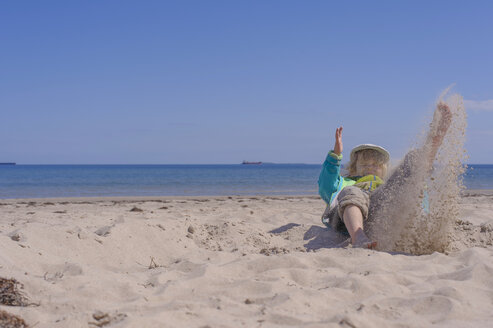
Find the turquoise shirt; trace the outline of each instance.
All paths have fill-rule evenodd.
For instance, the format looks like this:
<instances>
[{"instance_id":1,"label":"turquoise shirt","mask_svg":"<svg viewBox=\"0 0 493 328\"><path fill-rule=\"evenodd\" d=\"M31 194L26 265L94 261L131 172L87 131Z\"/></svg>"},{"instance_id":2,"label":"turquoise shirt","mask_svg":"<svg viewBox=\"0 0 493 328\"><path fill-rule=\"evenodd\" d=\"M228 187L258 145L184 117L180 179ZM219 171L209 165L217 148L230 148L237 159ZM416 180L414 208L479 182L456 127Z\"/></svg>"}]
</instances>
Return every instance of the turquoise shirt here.
<instances>
[{"instance_id":1,"label":"turquoise shirt","mask_svg":"<svg viewBox=\"0 0 493 328\"><path fill-rule=\"evenodd\" d=\"M342 177L340 174L340 168L342 157L342 155L338 155L331 151L330 151L327 156L323 164L322 170L319 177L318 181L319 189L319 193L323 200L329 205L330 205L339 192L345 187L350 185L354 185L356 183L353 179Z\"/></svg>"}]
</instances>

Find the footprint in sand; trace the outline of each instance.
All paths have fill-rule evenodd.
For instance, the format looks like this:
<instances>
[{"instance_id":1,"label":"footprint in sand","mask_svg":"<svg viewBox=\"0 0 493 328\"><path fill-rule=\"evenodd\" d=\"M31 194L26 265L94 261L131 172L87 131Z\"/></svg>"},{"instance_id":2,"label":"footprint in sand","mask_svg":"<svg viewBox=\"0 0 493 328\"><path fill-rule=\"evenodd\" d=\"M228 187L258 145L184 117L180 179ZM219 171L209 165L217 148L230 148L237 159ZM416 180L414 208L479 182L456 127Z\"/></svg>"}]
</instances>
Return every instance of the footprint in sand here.
<instances>
[{"instance_id":1,"label":"footprint in sand","mask_svg":"<svg viewBox=\"0 0 493 328\"><path fill-rule=\"evenodd\" d=\"M8 236L12 239L11 240L18 242L23 242L27 241L27 238L21 233L19 229L17 229L9 233L8 232Z\"/></svg>"},{"instance_id":2,"label":"footprint in sand","mask_svg":"<svg viewBox=\"0 0 493 328\"><path fill-rule=\"evenodd\" d=\"M77 276L82 274L83 272L82 268L78 265L71 263L66 262L66 263L59 265L52 265L48 266L46 271L43 277L45 280L50 282L55 283L60 280L65 276Z\"/></svg>"},{"instance_id":3,"label":"footprint in sand","mask_svg":"<svg viewBox=\"0 0 493 328\"><path fill-rule=\"evenodd\" d=\"M114 226L113 225L111 226L105 226L101 227L94 232L96 234L99 236L104 237L108 236L110 234L111 230Z\"/></svg>"},{"instance_id":4,"label":"footprint in sand","mask_svg":"<svg viewBox=\"0 0 493 328\"><path fill-rule=\"evenodd\" d=\"M120 218L116 219L112 225L103 226L97 229L94 233L98 235L98 236L105 237L109 235L111 231L111 229L115 227L118 224L124 223L125 221L123 217L118 217Z\"/></svg>"}]
</instances>

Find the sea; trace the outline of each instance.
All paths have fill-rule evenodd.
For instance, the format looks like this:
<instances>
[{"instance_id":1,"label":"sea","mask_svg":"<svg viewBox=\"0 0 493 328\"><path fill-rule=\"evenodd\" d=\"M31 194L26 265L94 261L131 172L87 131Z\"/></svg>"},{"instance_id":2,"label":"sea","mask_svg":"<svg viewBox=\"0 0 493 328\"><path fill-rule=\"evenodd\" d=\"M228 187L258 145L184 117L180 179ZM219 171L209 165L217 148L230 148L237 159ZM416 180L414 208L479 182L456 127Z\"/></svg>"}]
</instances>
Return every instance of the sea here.
<instances>
[{"instance_id":1,"label":"sea","mask_svg":"<svg viewBox=\"0 0 493 328\"><path fill-rule=\"evenodd\" d=\"M235 165L0 165L0 199L71 197L147 196L219 196L242 195L317 195L318 188L317 181L322 165L300 164L272 164L250 165L239 164ZM493 189L493 165L473 165L468 165L463 178L463 185L468 189Z\"/></svg>"}]
</instances>

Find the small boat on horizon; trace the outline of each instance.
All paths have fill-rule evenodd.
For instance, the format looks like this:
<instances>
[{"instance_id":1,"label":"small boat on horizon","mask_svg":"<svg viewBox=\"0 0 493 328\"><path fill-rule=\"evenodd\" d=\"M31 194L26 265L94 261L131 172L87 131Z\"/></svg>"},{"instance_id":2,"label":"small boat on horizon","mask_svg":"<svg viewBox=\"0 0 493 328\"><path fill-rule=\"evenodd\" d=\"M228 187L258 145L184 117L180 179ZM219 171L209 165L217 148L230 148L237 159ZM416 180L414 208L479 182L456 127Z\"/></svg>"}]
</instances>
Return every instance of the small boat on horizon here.
<instances>
[{"instance_id":1,"label":"small boat on horizon","mask_svg":"<svg viewBox=\"0 0 493 328\"><path fill-rule=\"evenodd\" d=\"M259 165L263 163L259 161L255 162L249 161L246 161L245 160L241 163L245 165L246 164L253 165L251 164L255 165Z\"/></svg>"}]
</instances>

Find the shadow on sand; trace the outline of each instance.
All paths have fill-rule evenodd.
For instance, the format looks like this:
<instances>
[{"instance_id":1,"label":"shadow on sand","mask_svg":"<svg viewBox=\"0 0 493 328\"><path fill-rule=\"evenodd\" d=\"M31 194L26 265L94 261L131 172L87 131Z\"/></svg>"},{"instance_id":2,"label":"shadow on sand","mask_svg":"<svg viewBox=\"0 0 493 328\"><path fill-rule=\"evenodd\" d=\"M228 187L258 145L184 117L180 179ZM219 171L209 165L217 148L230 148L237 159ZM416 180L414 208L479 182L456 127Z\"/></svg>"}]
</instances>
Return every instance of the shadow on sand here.
<instances>
[{"instance_id":1,"label":"shadow on sand","mask_svg":"<svg viewBox=\"0 0 493 328\"><path fill-rule=\"evenodd\" d=\"M290 223L272 230L268 233L278 234L282 234L294 228L298 231L292 233L303 233L304 230L303 240L308 241L307 243L303 245L307 251L314 251L319 249L344 248L348 247L350 244L350 240L349 235L345 235L341 233L337 232L330 228L313 225L308 228L308 230L304 231L305 227L296 223ZM392 255L417 256L412 254L402 252L388 251L384 253Z\"/></svg>"},{"instance_id":2,"label":"shadow on sand","mask_svg":"<svg viewBox=\"0 0 493 328\"><path fill-rule=\"evenodd\" d=\"M317 250L323 248L338 248L347 247L349 244L349 239L348 237L329 228L320 226L312 225L309 229L305 231L302 239L309 242L303 245L307 251L312 251ZM284 233L294 228L301 227L301 224L290 223L275 229L269 231L269 233L278 234ZM301 233L301 229L296 229L300 230Z\"/></svg>"}]
</instances>

